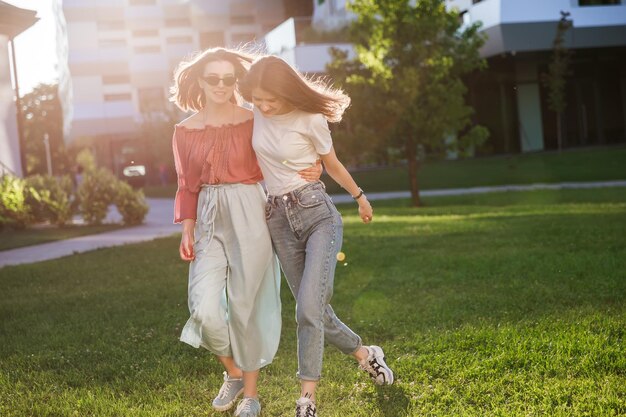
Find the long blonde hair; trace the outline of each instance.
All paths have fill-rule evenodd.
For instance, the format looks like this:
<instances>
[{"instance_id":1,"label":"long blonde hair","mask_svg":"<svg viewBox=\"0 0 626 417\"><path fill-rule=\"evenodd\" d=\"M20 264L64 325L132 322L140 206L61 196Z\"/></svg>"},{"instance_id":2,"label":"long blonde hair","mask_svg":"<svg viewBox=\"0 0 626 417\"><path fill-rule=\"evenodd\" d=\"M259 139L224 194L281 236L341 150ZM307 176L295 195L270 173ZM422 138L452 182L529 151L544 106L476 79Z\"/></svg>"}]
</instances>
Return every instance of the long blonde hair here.
<instances>
[{"instance_id":1,"label":"long blonde hair","mask_svg":"<svg viewBox=\"0 0 626 417\"><path fill-rule=\"evenodd\" d=\"M254 59L254 55L248 54L241 51L222 48L211 48L197 54L190 59L182 61L178 66L174 73L174 84L170 89L170 101L174 102L181 110L186 111L192 110L199 111L205 107L206 103L206 98L204 93L198 82L202 76L206 64L215 61L225 61L229 62L233 65L235 72L235 77L239 80L243 78L246 74L250 65ZM230 101L237 104L239 95L237 88Z\"/></svg>"},{"instance_id":2,"label":"long blonde hair","mask_svg":"<svg viewBox=\"0 0 626 417\"><path fill-rule=\"evenodd\" d=\"M245 101L252 102L252 89L260 88L271 94L284 100L291 105L300 110L311 113L319 113L325 116L329 122L340 122L345 109L350 105L350 98L341 90L330 86L321 79L315 79L305 76L296 70L281 58L274 56L265 56L255 60L245 76L239 83L239 90Z\"/></svg>"}]
</instances>

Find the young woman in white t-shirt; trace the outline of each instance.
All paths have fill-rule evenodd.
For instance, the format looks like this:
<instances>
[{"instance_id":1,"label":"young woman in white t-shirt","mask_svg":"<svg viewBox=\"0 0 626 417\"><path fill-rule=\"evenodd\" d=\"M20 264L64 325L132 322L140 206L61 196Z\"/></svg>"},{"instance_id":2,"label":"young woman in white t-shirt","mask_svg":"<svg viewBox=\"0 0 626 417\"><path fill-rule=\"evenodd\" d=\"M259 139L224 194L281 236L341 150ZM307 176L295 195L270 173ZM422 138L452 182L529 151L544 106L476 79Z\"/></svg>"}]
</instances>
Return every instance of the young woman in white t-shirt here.
<instances>
[{"instance_id":1,"label":"young woman in white t-shirt","mask_svg":"<svg viewBox=\"0 0 626 417\"><path fill-rule=\"evenodd\" d=\"M281 326L281 314L279 293L280 273L264 218L265 193L261 185L262 175L251 145L253 122L251 112L238 105L237 81L245 75L252 57L239 51L216 48L207 50L179 64L172 90L172 101L184 111L194 111L192 115L176 125L173 140L173 150L178 182L175 204L175 222L183 225L179 251L181 259L189 262L188 301L190 316L182 331L180 340L197 348L202 347L214 353L224 367L224 382L212 404L215 410L224 411L233 407L239 396L244 395L235 412L235 416L254 417L262 413L256 386L260 368L271 363L278 348ZM315 168L300 173L306 178L318 180L322 170Z\"/></svg>"},{"instance_id":2,"label":"young woman in white t-shirt","mask_svg":"<svg viewBox=\"0 0 626 417\"><path fill-rule=\"evenodd\" d=\"M373 210L365 195L336 156L327 122L339 122L351 99L341 91L328 87L324 83L307 79L279 57L268 56L256 60L240 84L240 90L244 99L254 104L253 144L269 195L265 213L272 240L282 268L297 303L296 312L298 328L298 376L301 381L301 394L296 403L296 416L316 417L315 390L321 374L324 339L345 353L352 355L378 385L393 384L393 373L385 363L382 349L377 346L364 346L359 336L337 318L330 304L337 256L341 248L343 231L342 219L328 195L322 182L308 183L299 177L298 170L312 166L320 157L328 174L358 202L360 217L364 223L372 222Z\"/></svg>"}]
</instances>

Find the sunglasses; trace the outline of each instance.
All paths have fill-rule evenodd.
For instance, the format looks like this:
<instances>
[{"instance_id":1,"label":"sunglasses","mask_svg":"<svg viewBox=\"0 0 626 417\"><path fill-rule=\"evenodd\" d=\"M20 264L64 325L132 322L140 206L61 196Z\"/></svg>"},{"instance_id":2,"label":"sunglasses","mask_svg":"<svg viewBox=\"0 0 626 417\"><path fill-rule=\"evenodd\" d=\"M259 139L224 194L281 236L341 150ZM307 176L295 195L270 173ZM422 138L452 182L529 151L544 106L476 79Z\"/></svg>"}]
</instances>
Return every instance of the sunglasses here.
<instances>
[{"instance_id":1,"label":"sunglasses","mask_svg":"<svg viewBox=\"0 0 626 417\"><path fill-rule=\"evenodd\" d=\"M227 75L222 78L221 78L216 75L207 75L209 76L201 77L208 85L213 86L218 86L221 80L223 82L224 86L230 87L234 85L237 81L236 77L232 75Z\"/></svg>"}]
</instances>

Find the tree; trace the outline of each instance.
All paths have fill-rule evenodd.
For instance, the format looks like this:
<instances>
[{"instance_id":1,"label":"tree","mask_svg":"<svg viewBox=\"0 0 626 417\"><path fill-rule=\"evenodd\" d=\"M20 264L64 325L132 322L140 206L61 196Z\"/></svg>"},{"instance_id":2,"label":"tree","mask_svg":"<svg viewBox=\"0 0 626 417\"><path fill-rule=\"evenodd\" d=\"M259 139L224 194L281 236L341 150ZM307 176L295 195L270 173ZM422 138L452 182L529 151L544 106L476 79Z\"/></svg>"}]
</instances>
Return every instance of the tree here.
<instances>
[{"instance_id":1,"label":"tree","mask_svg":"<svg viewBox=\"0 0 626 417\"><path fill-rule=\"evenodd\" d=\"M408 163L412 201L415 206L420 205L418 180L419 157L422 152L440 156L450 149L463 152L485 141L489 133L484 127L471 125L473 109L465 103L466 88L462 80L463 76L486 65L478 53L485 39L478 31L478 23L462 29L458 12L447 10L443 0L353 0L348 7L358 16L351 26L351 36L356 52L356 60L351 62L344 55L336 54L336 60L330 66L332 76L344 75L340 82L352 97L355 115L349 118L351 129L374 130L377 138L387 144L401 146Z\"/></svg>"},{"instance_id":2,"label":"tree","mask_svg":"<svg viewBox=\"0 0 626 417\"><path fill-rule=\"evenodd\" d=\"M548 73L543 75L543 82L548 90L548 105L550 109L556 113L557 129L557 138L558 150L561 151L564 142L563 137L562 121L564 112L567 104L565 87L567 82L567 77L570 73L571 52L565 46L565 36L567 32L573 25L573 21L569 19L570 13L561 11L561 18L558 23L555 38L553 42L553 47L552 60L548 67Z\"/></svg>"},{"instance_id":3,"label":"tree","mask_svg":"<svg viewBox=\"0 0 626 417\"><path fill-rule=\"evenodd\" d=\"M48 137L53 174L69 173L71 168L69 163L63 139L63 115L58 95L58 84L40 84L31 92L24 95L21 99L25 148L21 151L26 153L26 160L25 175L48 174L46 150L44 138Z\"/></svg>"}]
</instances>

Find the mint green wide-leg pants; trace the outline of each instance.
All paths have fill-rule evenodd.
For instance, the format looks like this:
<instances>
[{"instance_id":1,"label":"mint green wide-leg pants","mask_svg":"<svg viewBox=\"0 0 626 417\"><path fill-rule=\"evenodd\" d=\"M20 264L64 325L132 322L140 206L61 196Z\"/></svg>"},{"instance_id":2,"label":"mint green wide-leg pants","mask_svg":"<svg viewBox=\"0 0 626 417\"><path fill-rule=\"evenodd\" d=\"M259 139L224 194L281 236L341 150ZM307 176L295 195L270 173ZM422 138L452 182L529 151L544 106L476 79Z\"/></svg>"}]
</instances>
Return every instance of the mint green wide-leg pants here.
<instances>
[{"instance_id":1,"label":"mint green wide-leg pants","mask_svg":"<svg viewBox=\"0 0 626 417\"><path fill-rule=\"evenodd\" d=\"M273 250L264 215L265 193L259 184L204 185L199 195L194 247L195 260L191 262L189 270L188 299L190 317L183 329L180 340L197 348L201 346L219 356L232 356L238 367L245 371L253 371L271 363L277 350L281 331L280 280L279 264Z\"/></svg>"}]
</instances>

